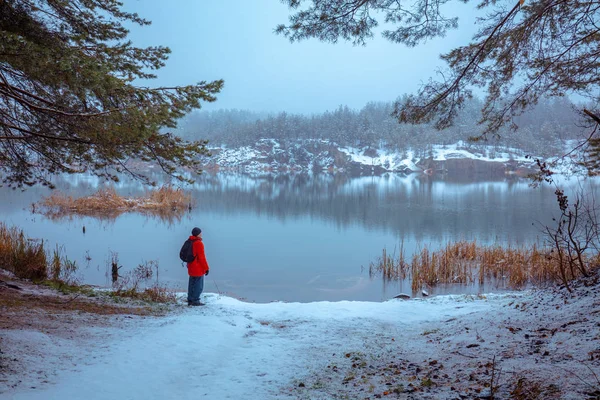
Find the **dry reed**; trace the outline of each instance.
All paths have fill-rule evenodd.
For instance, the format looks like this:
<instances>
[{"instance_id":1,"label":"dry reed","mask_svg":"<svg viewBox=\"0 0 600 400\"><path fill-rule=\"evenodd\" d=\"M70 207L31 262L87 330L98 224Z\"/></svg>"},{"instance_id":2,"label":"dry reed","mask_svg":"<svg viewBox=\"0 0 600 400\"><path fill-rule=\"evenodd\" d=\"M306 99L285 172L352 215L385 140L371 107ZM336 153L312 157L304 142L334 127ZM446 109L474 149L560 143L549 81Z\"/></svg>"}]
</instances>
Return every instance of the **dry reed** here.
<instances>
[{"instance_id":1,"label":"dry reed","mask_svg":"<svg viewBox=\"0 0 600 400\"><path fill-rule=\"evenodd\" d=\"M187 209L191 203L191 196L182 190L169 185L164 185L158 189L139 197L129 198L121 196L112 187L99 190L90 196L78 198L74 198L63 193L57 192L43 199L40 203L43 214L52 218L58 218L70 215L117 217L123 213L134 211L167 217L178 214Z\"/></svg>"},{"instance_id":2,"label":"dry reed","mask_svg":"<svg viewBox=\"0 0 600 400\"><path fill-rule=\"evenodd\" d=\"M408 266L405 261L403 241L400 244L398 257L395 257L395 249L393 254L389 255L385 247L382 251L382 256L375 262L370 263L369 268L369 275L372 277L377 274L381 273L384 279L384 280L405 279L408 271Z\"/></svg>"},{"instance_id":3,"label":"dry reed","mask_svg":"<svg viewBox=\"0 0 600 400\"><path fill-rule=\"evenodd\" d=\"M561 281L561 260L556 253L548 249L542 248L535 244L528 247L479 246L476 242L462 241L448 244L438 251L430 251L426 246L413 255L409 269L404 261L403 250L397 260L389 256L384 249L383 256L369 267L370 276L381 272L384 280L397 279L404 279L408 276L404 272L409 271L408 277L415 292L425 287L434 287L440 284L491 284L504 288L517 289L532 285L541 286L549 283ZM600 264L600 255L586 256L585 261L589 268ZM576 269L569 271L568 280L580 277Z\"/></svg>"},{"instance_id":4,"label":"dry reed","mask_svg":"<svg viewBox=\"0 0 600 400\"><path fill-rule=\"evenodd\" d=\"M470 267L473 261L477 256L477 248L475 242L458 242L447 245L444 249L436 252L431 252L426 246L412 257L411 267L412 289L416 291L424 286L432 287L442 283L470 284L474 281L473 271Z\"/></svg>"},{"instance_id":5,"label":"dry reed","mask_svg":"<svg viewBox=\"0 0 600 400\"><path fill-rule=\"evenodd\" d=\"M44 249L44 245L43 241L37 241L25 237L24 232L14 227L9 228L4 223L0 222L0 267L9 270L19 277L36 281L41 281L47 279L47 257Z\"/></svg>"}]
</instances>

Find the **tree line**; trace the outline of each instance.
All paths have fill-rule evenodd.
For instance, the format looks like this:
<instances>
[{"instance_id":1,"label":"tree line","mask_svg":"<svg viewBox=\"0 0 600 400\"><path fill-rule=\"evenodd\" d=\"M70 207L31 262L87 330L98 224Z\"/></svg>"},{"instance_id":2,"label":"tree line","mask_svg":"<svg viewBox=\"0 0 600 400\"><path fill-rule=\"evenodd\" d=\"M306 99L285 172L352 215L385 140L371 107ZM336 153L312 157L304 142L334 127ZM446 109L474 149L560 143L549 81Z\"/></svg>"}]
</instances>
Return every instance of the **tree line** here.
<instances>
[{"instance_id":1,"label":"tree line","mask_svg":"<svg viewBox=\"0 0 600 400\"><path fill-rule=\"evenodd\" d=\"M370 102L358 111L343 105L334 110L312 115L292 114L285 112L272 114L238 110L226 110L193 112L180 121L179 134L190 140L200 137L208 139L211 147L237 147L255 144L259 139L268 138L277 139L284 146L308 139L329 140L341 146L350 146L362 148L384 148L397 151L425 149L435 144L452 144L470 137L479 137L483 128L478 123L478 111L482 104L481 99L473 98L468 101L460 112L454 125L443 130L436 130L432 123L417 124L399 124L392 115L394 104L390 102ZM565 147L565 140L581 138L587 130L577 125L578 115L574 105L565 97L542 99L530 112L514 118L514 127L502 127L497 135L483 139L483 144L517 148L529 153L547 157L560 154Z\"/></svg>"}]
</instances>

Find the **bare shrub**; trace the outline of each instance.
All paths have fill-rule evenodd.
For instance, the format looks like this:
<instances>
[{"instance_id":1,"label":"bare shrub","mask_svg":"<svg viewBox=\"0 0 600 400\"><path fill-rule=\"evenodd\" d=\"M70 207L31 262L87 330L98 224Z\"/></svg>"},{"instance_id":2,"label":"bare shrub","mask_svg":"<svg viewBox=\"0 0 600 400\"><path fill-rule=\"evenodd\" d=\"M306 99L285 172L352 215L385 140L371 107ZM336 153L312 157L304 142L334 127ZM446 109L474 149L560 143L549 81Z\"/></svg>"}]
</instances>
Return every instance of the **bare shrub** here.
<instances>
[{"instance_id":1,"label":"bare shrub","mask_svg":"<svg viewBox=\"0 0 600 400\"><path fill-rule=\"evenodd\" d=\"M511 399L520 400L549 399L557 399L561 398L561 393L560 388L556 385L551 383L543 382L520 376L515 381L512 385L512 388L510 392Z\"/></svg>"},{"instance_id":2,"label":"bare shrub","mask_svg":"<svg viewBox=\"0 0 600 400\"><path fill-rule=\"evenodd\" d=\"M177 301L176 295L171 289L163 285L157 283L152 286L143 290L140 294L140 298L144 300L159 303L173 303Z\"/></svg>"},{"instance_id":3,"label":"bare shrub","mask_svg":"<svg viewBox=\"0 0 600 400\"><path fill-rule=\"evenodd\" d=\"M585 195L581 188L575 195L575 200L571 204L561 188L557 188L555 193L560 211L559 217L552 220L556 222L555 227L545 226L544 231L546 235L546 240L551 249L550 256L557 266L555 273L568 290L572 291L568 282L580 276L589 276L590 270L590 260L597 257L600 241L597 214L598 209L591 194Z\"/></svg>"}]
</instances>

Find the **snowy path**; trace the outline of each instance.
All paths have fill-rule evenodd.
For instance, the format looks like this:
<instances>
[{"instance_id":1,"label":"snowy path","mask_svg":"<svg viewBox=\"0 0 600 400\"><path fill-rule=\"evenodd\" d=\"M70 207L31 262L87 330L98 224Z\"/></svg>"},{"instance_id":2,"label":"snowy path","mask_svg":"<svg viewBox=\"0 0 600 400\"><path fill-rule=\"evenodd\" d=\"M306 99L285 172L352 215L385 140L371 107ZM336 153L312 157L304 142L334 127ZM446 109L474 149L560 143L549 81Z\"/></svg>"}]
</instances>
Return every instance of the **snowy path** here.
<instances>
[{"instance_id":1,"label":"snowy path","mask_svg":"<svg viewBox=\"0 0 600 400\"><path fill-rule=\"evenodd\" d=\"M256 399L287 398L286 391L295 381L315 370L322 369L332 354L360 348L367 339L377 337L401 338L422 334L424 323L440 321L464 314L489 310L493 306L487 301L458 301L449 296L420 301L391 301L383 303L355 302L283 303L258 304L244 303L231 298L206 294L207 307L190 308L176 316L154 320L143 321L135 330L105 344L83 363L76 366L77 371L68 370L58 371L54 382L33 390L21 389L9 394L9 398L17 400L58 399L215 399Z\"/></svg>"}]
</instances>

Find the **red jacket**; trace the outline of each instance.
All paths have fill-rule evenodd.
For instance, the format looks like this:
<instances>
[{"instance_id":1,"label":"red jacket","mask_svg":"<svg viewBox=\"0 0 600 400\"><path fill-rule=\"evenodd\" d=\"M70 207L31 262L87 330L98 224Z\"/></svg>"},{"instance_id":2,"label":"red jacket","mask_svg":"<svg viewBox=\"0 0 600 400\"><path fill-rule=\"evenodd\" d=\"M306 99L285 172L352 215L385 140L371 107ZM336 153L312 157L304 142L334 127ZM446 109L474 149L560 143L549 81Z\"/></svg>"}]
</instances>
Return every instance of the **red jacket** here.
<instances>
[{"instance_id":1,"label":"red jacket","mask_svg":"<svg viewBox=\"0 0 600 400\"><path fill-rule=\"evenodd\" d=\"M209 269L204 250L204 246L201 238L194 236L190 236L189 238L192 242L192 251L195 258L193 262L188 263L188 272L189 276L196 277L204 276Z\"/></svg>"}]
</instances>

